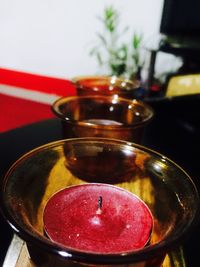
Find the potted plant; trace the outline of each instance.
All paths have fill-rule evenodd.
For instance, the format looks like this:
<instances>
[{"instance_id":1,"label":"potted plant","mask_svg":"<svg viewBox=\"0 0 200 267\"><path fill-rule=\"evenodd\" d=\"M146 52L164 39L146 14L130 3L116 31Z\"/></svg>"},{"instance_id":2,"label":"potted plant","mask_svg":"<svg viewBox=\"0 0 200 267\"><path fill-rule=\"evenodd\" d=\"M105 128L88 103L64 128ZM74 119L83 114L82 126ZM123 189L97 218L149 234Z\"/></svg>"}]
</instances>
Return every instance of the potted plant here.
<instances>
[{"instance_id":1,"label":"potted plant","mask_svg":"<svg viewBox=\"0 0 200 267\"><path fill-rule=\"evenodd\" d=\"M129 44L123 40L130 27L126 26L121 29L120 20L120 13L113 6L109 6L104 9L103 15L99 19L103 26L102 32L97 32L97 39L94 45L90 51L90 55L96 57L99 66L107 68L108 75L115 75L119 77L125 77L132 80L140 79L140 74L142 67L144 63L141 56L141 50L143 39L143 35L140 33L134 32Z\"/></svg>"}]
</instances>

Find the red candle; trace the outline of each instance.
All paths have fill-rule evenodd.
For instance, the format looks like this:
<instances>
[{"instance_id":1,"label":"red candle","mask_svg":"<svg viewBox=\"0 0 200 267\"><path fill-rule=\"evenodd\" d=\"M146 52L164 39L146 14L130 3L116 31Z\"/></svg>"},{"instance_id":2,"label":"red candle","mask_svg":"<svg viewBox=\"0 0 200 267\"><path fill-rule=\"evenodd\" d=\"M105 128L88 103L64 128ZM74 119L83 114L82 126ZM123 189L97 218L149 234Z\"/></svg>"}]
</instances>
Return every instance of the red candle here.
<instances>
[{"instance_id":1,"label":"red candle","mask_svg":"<svg viewBox=\"0 0 200 267\"><path fill-rule=\"evenodd\" d=\"M144 247L149 241L153 224L153 218L149 209L145 203L135 195L121 188L106 184L97 184L93 183L69 187L60 191L52 196L49 200L44 211L44 229L48 237L52 240L70 248L86 252L106 254L107 253L123 253L133 251Z\"/></svg>"}]
</instances>

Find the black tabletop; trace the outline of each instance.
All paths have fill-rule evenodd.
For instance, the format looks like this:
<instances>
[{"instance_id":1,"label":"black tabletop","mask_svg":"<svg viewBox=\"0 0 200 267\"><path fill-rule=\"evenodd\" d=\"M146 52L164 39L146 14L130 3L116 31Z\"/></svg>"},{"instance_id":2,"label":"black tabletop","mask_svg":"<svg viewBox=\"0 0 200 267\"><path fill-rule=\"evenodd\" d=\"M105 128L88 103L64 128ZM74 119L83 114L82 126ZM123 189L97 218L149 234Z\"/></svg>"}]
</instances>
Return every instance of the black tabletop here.
<instances>
[{"instance_id":1,"label":"black tabletop","mask_svg":"<svg viewBox=\"0 0 200 267\"><path fill-rule=\"evenodd\" d=\"M200 146L200 112L196 112L196 107L200 108L199 103L194 102L190 103L190 113L188 116L188 102L186 107L184 103L175 103L170 101L166 102L159 101L152 103L155 112L155 116L152 122L147 126L143 141L143 145L147 146L163 154L176 162L188 172L196 184L198 189L200 188L200 182L198 177L200 172L199 156ZM49 142L62 139L61 126L59 119L50 119L33 124L4 133L0 134L0 175L2 177L11 165L13 163L21 156L32 149ZM198 241L200 237L200 230L197 229L184 243L184 249L187 265L192 267L197 266L196 264L199 251L198 246ZM0 240L0 267L5 255L7 249L12 237L12 232L1 216L0 218L0 225L1 229Z\"/></svg>"}]
</instances>

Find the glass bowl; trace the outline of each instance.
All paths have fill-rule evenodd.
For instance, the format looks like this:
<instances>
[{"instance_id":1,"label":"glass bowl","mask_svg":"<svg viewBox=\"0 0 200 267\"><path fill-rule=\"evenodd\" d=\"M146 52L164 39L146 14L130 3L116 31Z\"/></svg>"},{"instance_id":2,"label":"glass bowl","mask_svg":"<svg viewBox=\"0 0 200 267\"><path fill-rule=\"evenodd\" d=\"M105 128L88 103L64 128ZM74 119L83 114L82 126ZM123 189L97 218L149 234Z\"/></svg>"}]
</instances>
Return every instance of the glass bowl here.
<instances>
[{"instance_id":1,"label":"glass bowl","mask_svg":"<svg viewBox=\"0 0 200 267\"><path fill-rule=\"evenodd\" d=\"M128 79L116 77L117 76L80 76L78 77L74 77L72 80L73 84L74 84L77 91L77 95L81 96L92 95L111 95L109 96L116 94L121 97L131 99L138 98L142 98L144 93L144 91L142 87L141 88L140 83L137 79L133 81Z\"/></svg>"},{"instance_id":2,"label":"glass bowl","mask_svg":"<svg viewBox=\"0 0 200 267\"><path fill-rule=\"evenodd\" d=\"M184 239L193 229L196 223L199 212L199 197L196 187L186 172L171 160L160 154L145 147L129 142L105 138L74 138L72 139L62 140L44 145L26 154L13 164L3 179L3 184L1 188L1 201L3 214L17 235L25 240L32 260L37 266L115 266L154 267L161 266L166 254L182 243ZM154 219L154 225L150 242L144 248L126 253L100 255L96 253L86 253L79 250L71 249L51 241L44 233L43 220L44 207L51 196L56 192L69 186L83 184L90 182L112 184L130 191L144 201L151 211Z\"/></svg>"},{"instance_id":3,"label":"glass bowl","mask_svg":"<svg viewBox=\"0 0 200 267\"><path fill-rule=\"evenodd\" d=\"M151 107L141 101L134 99L135 100L130 100L118 97L116 94L112 96L84 96L64 97L57 100L52 104L52 110L57 117L61 119L63 131L63 138L86 137L102 137L119 139L132 141L140 144L146 125L150 122L153 117L154 113Z\"/></svg>"}]
</instances>

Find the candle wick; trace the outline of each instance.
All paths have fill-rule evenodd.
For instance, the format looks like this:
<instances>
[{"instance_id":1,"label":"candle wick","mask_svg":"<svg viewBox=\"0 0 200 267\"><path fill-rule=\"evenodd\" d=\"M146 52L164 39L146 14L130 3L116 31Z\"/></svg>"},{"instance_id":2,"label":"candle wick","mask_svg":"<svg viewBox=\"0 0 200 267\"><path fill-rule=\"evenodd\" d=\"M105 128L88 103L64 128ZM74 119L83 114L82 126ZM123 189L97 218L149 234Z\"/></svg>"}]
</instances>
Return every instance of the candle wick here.
<instances>
[{"instance_id":1,"label":"candle wick","mask_svg":"<svg viewBox=\"0 0 200 267\"><path fill-rule=\"evenodd\" d=\"M99 196L98 201L98 208L96 214L101 214L102 212L102 203L103 201L102 196Z\"/></svg>"},{"instance_id":2,"label":"candle wick","mask_svg":"<svg viewBox=\"0 0 200 267\"><path fill-rule=\"evenodd\" d=\"M98 208L101 209L102 209L102 200L103 202L102 196L99 196L98 201Z\"/></svg>"}]
</instances>

